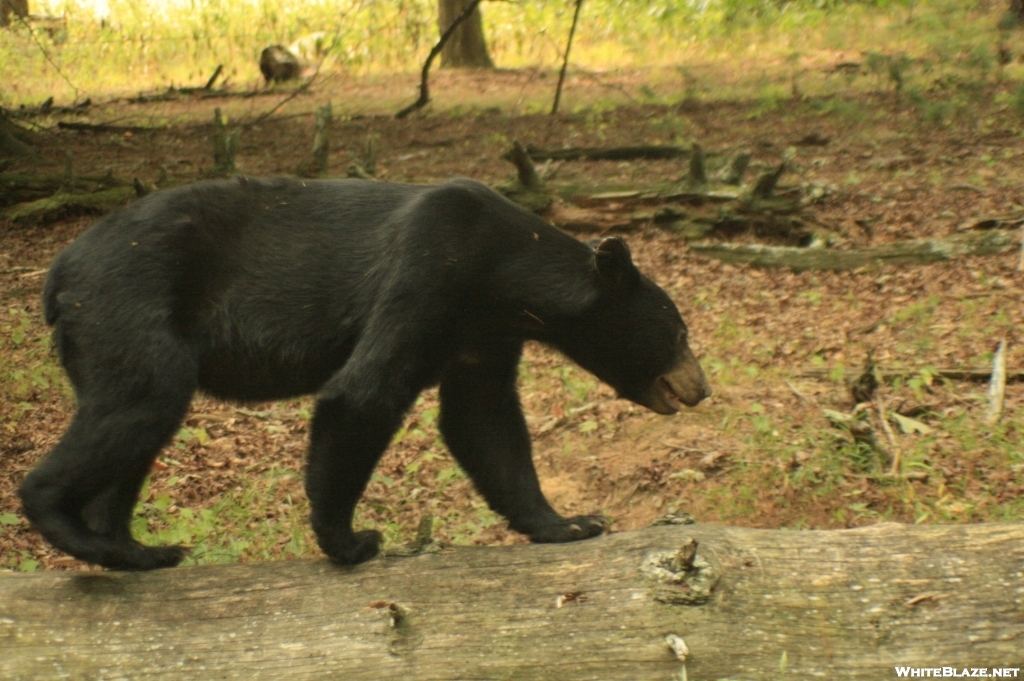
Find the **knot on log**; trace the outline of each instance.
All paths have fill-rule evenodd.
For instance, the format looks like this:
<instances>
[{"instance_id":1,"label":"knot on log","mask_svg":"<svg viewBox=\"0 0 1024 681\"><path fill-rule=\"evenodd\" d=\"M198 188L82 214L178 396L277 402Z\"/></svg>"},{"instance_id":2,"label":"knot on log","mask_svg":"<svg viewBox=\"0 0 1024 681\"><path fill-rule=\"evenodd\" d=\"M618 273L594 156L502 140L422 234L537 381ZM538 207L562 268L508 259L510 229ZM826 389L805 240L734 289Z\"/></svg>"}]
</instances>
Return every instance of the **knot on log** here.
<instances>
[{"instance_id":1,"label":"knot on log","mask_svg":"<svg viewBox=\"0 0 1024 681\"><path fill-rule=\"evenodd\" d=\"M656 601L669 604L684 605L699 605L707 602L720 577L717 570L707 561L697 556L697 541L691 537L683 541L679 549L653 552L646 557L640 567L641 573L659 583L653 590L653 596Z\"/></svg>"}]
</instances>

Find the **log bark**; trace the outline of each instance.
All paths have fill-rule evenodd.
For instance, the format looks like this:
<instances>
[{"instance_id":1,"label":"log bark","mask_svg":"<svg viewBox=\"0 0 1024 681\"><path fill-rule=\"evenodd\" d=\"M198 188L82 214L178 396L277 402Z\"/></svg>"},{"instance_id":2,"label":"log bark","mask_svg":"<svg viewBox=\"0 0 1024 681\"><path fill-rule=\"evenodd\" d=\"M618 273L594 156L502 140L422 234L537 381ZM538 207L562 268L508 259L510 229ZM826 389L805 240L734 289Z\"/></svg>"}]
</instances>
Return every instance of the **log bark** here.
<instances>
[{"instance_id":1,"label":"log bark","mask_svg":"<svg viewBox=\"0 0 1024 681\"><path fill-rule=\"evenodd\" d=\"M0 572L0 678L300 679L535 679L666 680L679 677L683 665L666 644L666 637L681 637L688 648L685 679L780 679L816 678L877 680L897 677L893 667L1021 667L1024 646L1024 524L925 526L884 524L842 531L776 531L701 525L653 527L566 545L524 545L496 548L472 547L408 557L387 557L350 569L319 560L180 568L149 573L55 572L29 575ZM670 580L690 539L698 541L695 566L708 561L718 578L704 603ZM673 559L654 570L652 557Z\"/></svg>"}]
</instances>

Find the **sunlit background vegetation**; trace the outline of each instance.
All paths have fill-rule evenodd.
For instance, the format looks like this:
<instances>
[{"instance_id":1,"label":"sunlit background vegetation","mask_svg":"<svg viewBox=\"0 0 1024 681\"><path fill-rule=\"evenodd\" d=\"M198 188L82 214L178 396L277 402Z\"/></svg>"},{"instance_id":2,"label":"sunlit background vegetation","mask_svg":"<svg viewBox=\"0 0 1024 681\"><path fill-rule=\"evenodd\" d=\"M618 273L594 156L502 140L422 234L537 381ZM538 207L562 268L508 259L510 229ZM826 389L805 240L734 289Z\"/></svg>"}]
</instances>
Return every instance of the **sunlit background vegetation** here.
<instances>
[{"instance_id":1,"label":"sunlit background vegetation","mask_svg":"<svg viewBox=\"0 0 1024 681\"><path fill-rule=\"evenodd\" d=\"M54 96L57 101L71 101L99 92L132 92L146 87L202 84L219 64L224 64L229 84L248 87L259 83L258 54L269 44L291 45L323 69L357 75L415 71L437 38L436 2L429 0L101 0L44 0L31 4L32 13L67 17L63 25L47 30L20 25L0 33L0 59L6 81L0 91L0 105L28 103ZM813 66L834 62L844 54L904 55L903 66L888 59L871 64L879 82L911 76L911 66L924 59L928 70L963 69L988 77L998 69L991 6L978 1L936 0L889 2L834 2L826 0L586 0L573 51L573 64L594 69L661 68L678 83L678 96L692 95L705 87L692 71L712 62L733 67L716 87L717 96L730 96L729 87L764 87L767 71L782 69L805 93L835 86ZM562 53L572 16L573 2L524 1L483 3L485 33L494 62L502 68L556 67Z\"/></svg>"}]
</instances>

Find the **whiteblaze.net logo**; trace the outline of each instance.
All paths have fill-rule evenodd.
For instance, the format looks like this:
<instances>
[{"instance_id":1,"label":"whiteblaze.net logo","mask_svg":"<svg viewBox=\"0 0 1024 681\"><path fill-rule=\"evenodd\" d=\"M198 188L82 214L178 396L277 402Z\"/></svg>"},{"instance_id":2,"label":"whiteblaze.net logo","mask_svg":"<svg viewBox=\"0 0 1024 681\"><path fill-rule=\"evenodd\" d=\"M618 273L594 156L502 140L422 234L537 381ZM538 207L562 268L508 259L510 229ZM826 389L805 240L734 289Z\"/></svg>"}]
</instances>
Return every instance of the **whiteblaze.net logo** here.
<instances>
[{"instance_id":1,"label":"whiteblaze.net logo","mask_svg":"<svg viewBox=\"0 0 1024 681\"><path fill-rule=\"evenodd\" d=\"M977 678L1017 678L1021 669L1005 667L990 668L986 667L976 668L941 667L929 668L902 667L895 667L897 677L927 677L966 678L970 677Z\"/></svg>"}]
</instances>

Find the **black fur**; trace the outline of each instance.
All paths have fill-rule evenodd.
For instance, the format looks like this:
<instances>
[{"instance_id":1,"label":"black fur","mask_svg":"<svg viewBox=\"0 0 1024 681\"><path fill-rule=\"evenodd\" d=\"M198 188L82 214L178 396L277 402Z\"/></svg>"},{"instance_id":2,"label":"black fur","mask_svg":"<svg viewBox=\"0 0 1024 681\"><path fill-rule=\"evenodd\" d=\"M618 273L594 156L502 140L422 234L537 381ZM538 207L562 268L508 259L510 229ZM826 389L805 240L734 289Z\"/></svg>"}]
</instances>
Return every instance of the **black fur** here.
<instances>
[{"instance_id":1,"label":"black fur","mask_svg":"<svg viewBox=\"0 0 1024 681\"><path fill-rule=\"evenodd\" d=\"M54 546L81 559L111 568L144 570L175 565L184 553L180 547L144 547L130 537L130 515L155 455L176 433L196 389L228 400L271 400L318 392L306 482L318 544L332 560L346 565L365 561L378 553L379 532L352 530L353 511L374 468L412 402L424 388L440 383L441 429L450 450L494 510L534 541L565 542L600 534L606 525L601 516L560 517L543 497L532 462L529 437L516 392L516 369L525 339L552 344L627 397L640 401L686 349L685 325L666 294L637 271L622 241L604 241L596 252L474 181L458 180L430 187L355 181L242 180L201 183L153 194L98 223L56 258L44 288L44 310L61 360L74 386L79 406L71 426L51 453L23 482L20 492L28 518Z\"/></svg>"}]
</instances>

